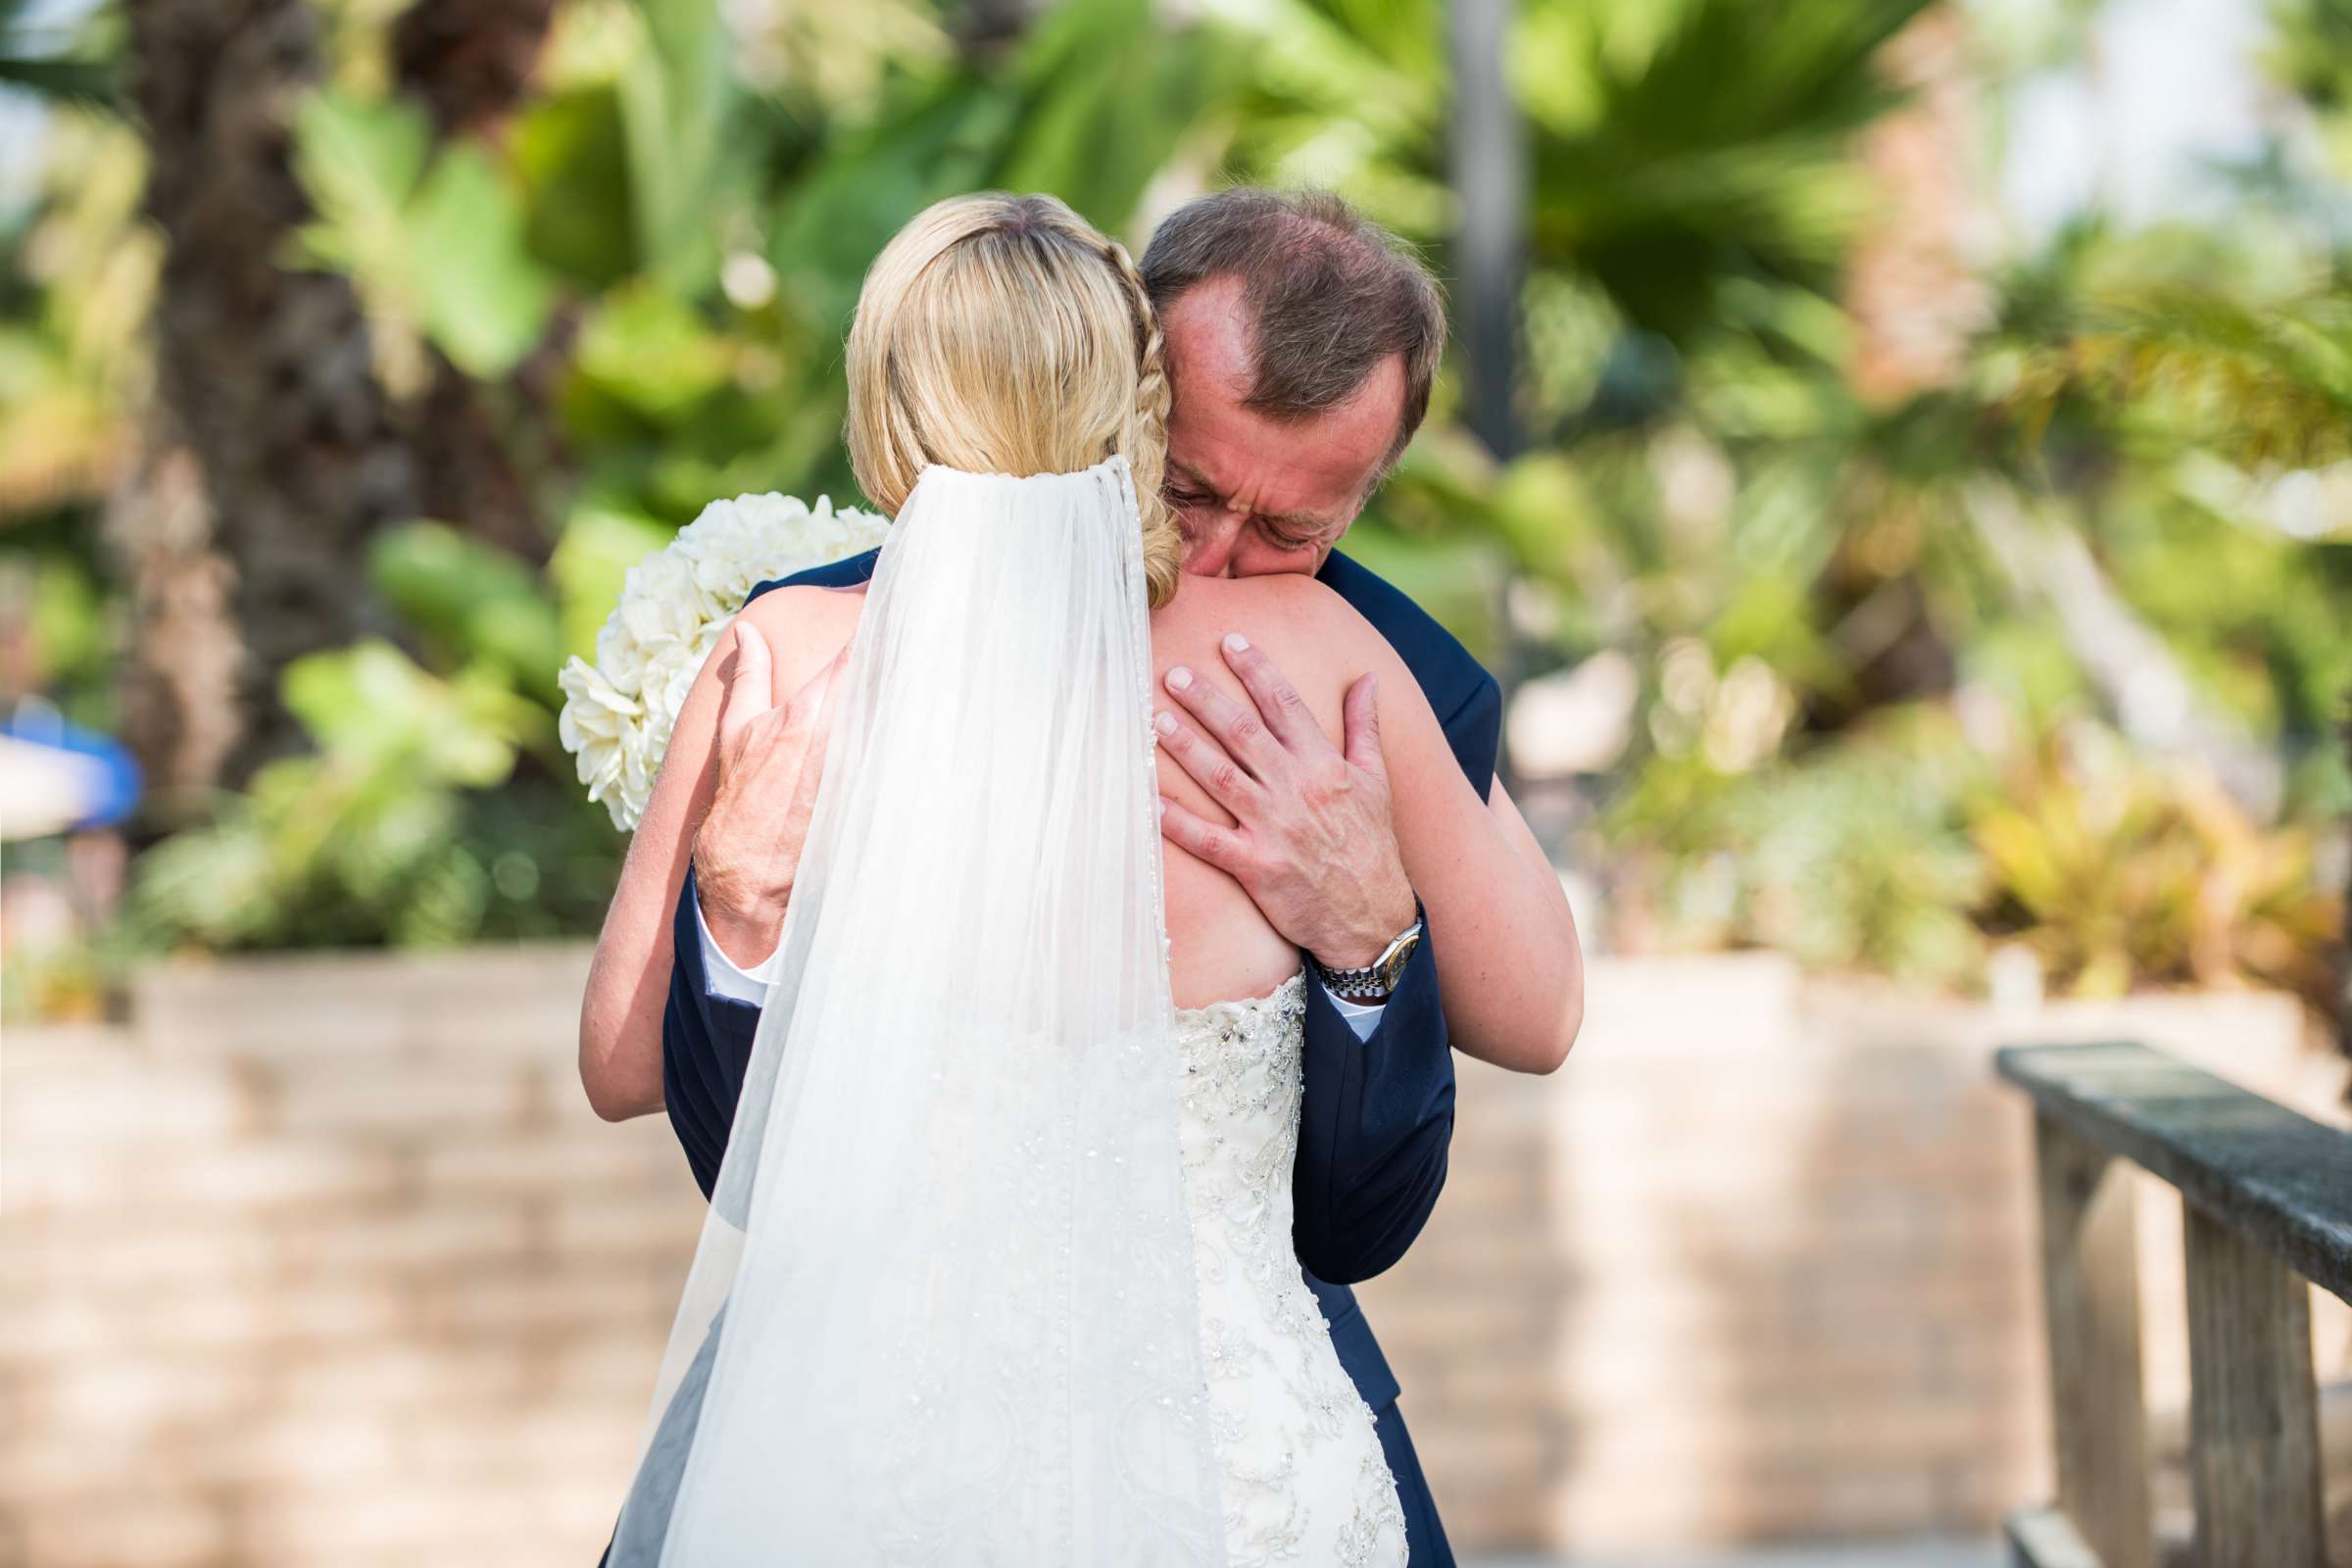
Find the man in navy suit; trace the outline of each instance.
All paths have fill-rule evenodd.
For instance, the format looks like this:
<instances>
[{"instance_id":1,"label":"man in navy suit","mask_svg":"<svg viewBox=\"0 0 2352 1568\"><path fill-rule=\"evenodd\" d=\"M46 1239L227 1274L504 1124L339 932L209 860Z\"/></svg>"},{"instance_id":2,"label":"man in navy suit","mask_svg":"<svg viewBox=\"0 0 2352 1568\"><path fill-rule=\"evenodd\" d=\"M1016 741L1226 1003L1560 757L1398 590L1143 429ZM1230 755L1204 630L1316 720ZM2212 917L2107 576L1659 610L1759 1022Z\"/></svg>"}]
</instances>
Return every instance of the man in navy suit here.
<instances>
[{"instance_id":1,"label":"man in navy suit","mask_svg":"<svg viewBox=\"0 0 2352 1568\"><path fill-rule=\"evenodd\" d=\"M1334 197L1233 190L1196 200L1161 225L1140 266L1162 321L1173 388L1167 496L1188 536L1187 571L1200 575L1310 572L1343 596L1386 636L1423 688L1460 764L1529 852L1531 876L1551 873L1494 777L1500 711L1498 687L1456 641L1399 592L1333 548L1421 422L1446 333L1442 303L1431 277L1388 236ZM1179 847L1232 873L1317 973L1305 1024L1304 1096L1295 1174L1295 1242L1347 1370L1373 1412L1405 1509L1413 1568L1452 1561L1397 1404L1398 1387L1347 1285L1392 1266L1419 1233L1443 1184L1452 1124L1453 1071L1429 933L1401 863L1381 774L1369 688L1348 695L1344 749L1317 735L1278 744L1257 715L1212 691L1173 692L1210 737L1171 755L1195 772L1243 757L1262 789L1256 813L1226 827L1169 807L1162 830ZM790 882L773 847L794 837L790 789L808 734L781 712L749 727L742 748L721 747L720 779L671 921L675 955L662 1027L664 1105L706 1195L717 1175L765 989L751 971L778 943ZM1281 673L1254 649L1226 655L1261 706L1281 687ZM874 553L784 579L785 583L853 586L871 575ZM1557 1042L1536 1042L1506 1066L1548 1072L1564 1054L1576 1022L1565 1018Z\"/></svg>"}]
</instances>

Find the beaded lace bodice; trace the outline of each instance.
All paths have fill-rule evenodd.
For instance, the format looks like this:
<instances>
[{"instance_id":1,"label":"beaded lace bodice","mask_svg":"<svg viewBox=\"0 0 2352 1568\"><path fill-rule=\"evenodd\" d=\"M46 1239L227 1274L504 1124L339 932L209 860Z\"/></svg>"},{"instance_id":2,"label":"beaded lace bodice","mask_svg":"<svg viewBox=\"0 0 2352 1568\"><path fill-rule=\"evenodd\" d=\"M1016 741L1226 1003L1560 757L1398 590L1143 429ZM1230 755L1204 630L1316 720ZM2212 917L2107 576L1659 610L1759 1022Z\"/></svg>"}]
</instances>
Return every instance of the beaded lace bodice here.
<instances>
[{"instance_id":1,"label":"beaded lace bodice","mask_svg":"<svg viewBox=\"0 0 2352 1568\"><path fill-rule=\"evenodd\" d=\"M1203 1349L1231 1568L1279 1562L1401 1565L1405 1559L1404 1520L1372 1416L1341 1365L1292 1243L1292 1180L1301 1100L1305 976L1300 973L1263 997L1179 1011L1175 1036L1184 1078L1181 1141L1199 1281Z\"/></svg>"}]
</instances>

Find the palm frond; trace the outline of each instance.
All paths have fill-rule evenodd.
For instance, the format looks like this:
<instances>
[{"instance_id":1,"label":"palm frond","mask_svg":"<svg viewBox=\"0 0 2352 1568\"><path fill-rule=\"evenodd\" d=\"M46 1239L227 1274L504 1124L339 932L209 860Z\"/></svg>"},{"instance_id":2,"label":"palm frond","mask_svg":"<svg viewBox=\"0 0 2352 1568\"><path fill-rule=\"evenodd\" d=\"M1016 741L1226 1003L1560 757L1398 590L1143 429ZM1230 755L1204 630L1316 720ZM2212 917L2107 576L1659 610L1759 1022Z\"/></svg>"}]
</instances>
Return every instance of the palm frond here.
<instances>
[{"instance_id":1,"label":"palm frond","mask_svg":"<svg viewBox=\"0 0 2352 1568\"><path fill-rule=\"evenodd\" d=\"M110 6L70 25L36 24L25 20L30 7L24 0L0 0L0 83L49 101L108 110L118 108L117 65L121 52L119 20Z\"/></svg>"}]
</instances>

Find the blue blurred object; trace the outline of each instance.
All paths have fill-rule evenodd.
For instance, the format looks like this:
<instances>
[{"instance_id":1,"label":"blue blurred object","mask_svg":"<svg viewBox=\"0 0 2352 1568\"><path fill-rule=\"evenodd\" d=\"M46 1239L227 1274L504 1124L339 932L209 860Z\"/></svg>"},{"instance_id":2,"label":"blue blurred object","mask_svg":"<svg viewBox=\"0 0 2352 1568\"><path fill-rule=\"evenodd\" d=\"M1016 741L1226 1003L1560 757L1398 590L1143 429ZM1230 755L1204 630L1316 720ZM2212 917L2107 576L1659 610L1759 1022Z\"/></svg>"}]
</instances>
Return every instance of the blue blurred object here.
<instances>
[{"instance_id":1,"label":"blue blurred object","mask_svg":"<svg viewBox=\"0 0 2352 1568\"><path fill-rule=\"evenodd\" d=\"M130 753L114 739L68 722L50 703L26 698L0 725L0 839L19 840L103 826L122 820L134 808L141 795L142 775Z\"/></svg>"}]
</instances>

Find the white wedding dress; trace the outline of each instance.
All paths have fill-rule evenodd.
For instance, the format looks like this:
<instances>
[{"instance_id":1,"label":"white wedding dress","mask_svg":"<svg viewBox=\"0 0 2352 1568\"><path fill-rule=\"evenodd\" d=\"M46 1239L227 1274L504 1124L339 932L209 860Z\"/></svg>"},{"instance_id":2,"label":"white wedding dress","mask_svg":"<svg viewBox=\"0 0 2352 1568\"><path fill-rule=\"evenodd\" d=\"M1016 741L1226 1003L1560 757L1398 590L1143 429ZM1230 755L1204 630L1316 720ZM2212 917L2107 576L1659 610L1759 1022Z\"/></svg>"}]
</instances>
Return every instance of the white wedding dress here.
<instances>
[{"instance_id":1,"label":"white wedding dress","mask_svg":"<svg viewBox=\"0 0 2352 1568\"><path fill-rule=\"evenodd\" d=\"M821 785L722 1166L657 1383L643 1449L608 1559L612 1568L905 1564L964 1568L1174 1568L1404 1563L1403 1518L1371 1416L1342 1368L1291 1244L1291 1190L1300 1094L1303 990L1297 976L1267 997L1179 1012L1170 1002L1157 824L1147 595L1131 474L1116 458L1082 472L1018 478L929 467L893 522L835 696Z\"/></svg>"},{"instance_id":2,"label":"white wedding dress","mask_svg":"<svg viewBox=\"0 0 2352 1568\"><path fill-rule=\"evenodd\" d=\"M1300 1102L1304 995L1302 974L1261 999L1221 1003L1177 1013L1177 1048L1185 1078L1181 1141L1197 1262L1202 1345L1225 1522L1226 1561L1235 1568L1274 1563L1394 1565L1406 1561L1404 1519L1370 1412L1342 1366L1292 1244L1292 1177Z\"/></svg>"}]
</instances>

